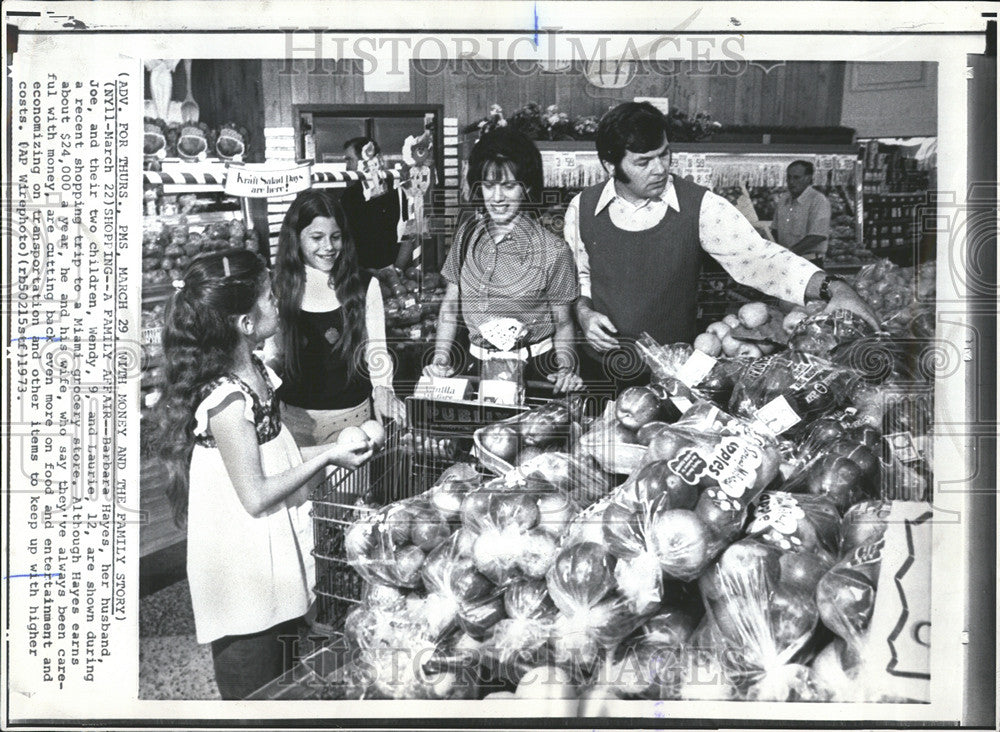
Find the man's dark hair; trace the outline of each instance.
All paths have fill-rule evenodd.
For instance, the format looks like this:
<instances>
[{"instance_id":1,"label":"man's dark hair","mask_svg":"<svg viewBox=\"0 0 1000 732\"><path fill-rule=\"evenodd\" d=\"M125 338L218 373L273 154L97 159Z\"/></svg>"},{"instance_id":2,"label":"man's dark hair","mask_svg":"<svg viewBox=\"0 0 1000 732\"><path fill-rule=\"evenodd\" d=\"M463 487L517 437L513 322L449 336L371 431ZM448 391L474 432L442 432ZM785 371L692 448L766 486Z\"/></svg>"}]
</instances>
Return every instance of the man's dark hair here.
<instances>
[{"instance_id":1,"label":"man's dark hair","mask_svg":"<svg viewBox=\"0 0 1000 732\"><path fill-rule=\"evenodd\" d=\"M616 106L603 115L599 123L596 138L596 146L599 159L618 167L627 151L643 153L659 148L667 136L668 126L666 117L650 103L625 102Z\"/></svg>"},{"instance_id":2,"label":"man's dark hair","mask_svg":"<svg viewBox=\"0 0 1000 732\"><path fill-rule=\"evenodd\" d=\"M805 174L811 176L814 174L814 165L810 162L803 160L796 160L789 164L786 170L790 172L792 168L797 167L802 168Z\"/></svg>"},{"instance_id":3,"label":"man's dark hair","mask_svg":"<svg viewBox=\"0 0 1000 732\"><path fill-rule=\"evenodd\" d=\"M521 133L506 127L499 127L482 135L473 148L469 157L467 180L475 204L482 204L481 183L499 169L510 167L515 178L524 185L527 202L540 203L543 184L542 157L534 142Z\"/></svg>"},{"instance_id":4,"label":"man's dark hair","mask_svg":"<svg viewBox=\"0 0 1000 732\"><path fill-rule=\"evenodd\" d=\"M353 150L356 156L360 159L362 158L362 151L365 145L371 142L374 147L374 151L376 155L380 154L380 147L376 141L366 136L359 136L350 139L344 142L343 147L345 150L349 148Z\"/></svg>"}]
</instances>

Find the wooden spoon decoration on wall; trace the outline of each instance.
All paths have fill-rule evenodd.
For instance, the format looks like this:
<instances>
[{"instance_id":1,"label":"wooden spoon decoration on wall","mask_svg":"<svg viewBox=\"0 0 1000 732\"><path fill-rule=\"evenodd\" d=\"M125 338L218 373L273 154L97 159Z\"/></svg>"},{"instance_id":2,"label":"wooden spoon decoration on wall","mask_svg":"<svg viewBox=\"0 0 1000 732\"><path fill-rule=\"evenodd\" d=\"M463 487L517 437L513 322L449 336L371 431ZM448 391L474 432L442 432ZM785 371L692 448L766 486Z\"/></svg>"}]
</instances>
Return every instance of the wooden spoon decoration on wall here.
<instances>
[{"instance_id":1,"label":"wooden spoon decoration on wall","mask_svg":"<svg viewBox=\"0 0 1000 732\"><path fill-rule=\"evenodd\" d=\"M195 123L199 121L200 113L200 107L193 97L192 93L191 76L191 69L192 63L191 59L183 59L186 74L187 86L187 95L181 106L181 115L185 123Z\"/></svg>"}]
</instances>

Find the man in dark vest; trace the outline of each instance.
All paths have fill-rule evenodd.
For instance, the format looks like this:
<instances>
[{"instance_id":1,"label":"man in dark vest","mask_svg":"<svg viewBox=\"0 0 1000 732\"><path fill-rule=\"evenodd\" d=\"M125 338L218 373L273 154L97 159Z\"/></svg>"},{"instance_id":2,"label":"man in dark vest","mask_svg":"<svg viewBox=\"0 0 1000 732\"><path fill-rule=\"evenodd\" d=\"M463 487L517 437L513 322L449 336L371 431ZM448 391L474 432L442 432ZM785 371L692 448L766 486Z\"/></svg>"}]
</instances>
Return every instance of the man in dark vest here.
<instances>
[{"instance_id":1,"label":"man in dark vest","mask_svg":"<svg viewBox=\"0 0 1000 732\"><path fill-rule=\"evenodd\" d=\"M620 389L626 383L644 381L642 361L631 344L645 331L660 343L691 342L697 334L697 288L704 256L712 256L736 281L778 298L799 304L818 299L826 300L828 308L854 311L877 327L873 313L851 287L788 250L759 236L746 218L731 203L703 187L670 174L670 150L665 116L651 104L628 102L609 110L600 121L596 142L598 157L612 179L584 190L572 200L567 212L564 233L577 263L580 291L575 312L585 339L582 372L589 382L613 380Z\"/></svg>"}]
</instances>

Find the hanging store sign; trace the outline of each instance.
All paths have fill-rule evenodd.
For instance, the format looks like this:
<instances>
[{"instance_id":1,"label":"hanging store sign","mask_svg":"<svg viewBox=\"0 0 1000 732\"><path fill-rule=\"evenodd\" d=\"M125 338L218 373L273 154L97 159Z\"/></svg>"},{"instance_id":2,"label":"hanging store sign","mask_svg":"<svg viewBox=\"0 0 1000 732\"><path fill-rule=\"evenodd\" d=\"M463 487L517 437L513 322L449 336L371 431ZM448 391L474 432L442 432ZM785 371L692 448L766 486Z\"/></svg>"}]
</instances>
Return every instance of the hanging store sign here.
<instances>
[{"instance_id":1,"label":"hanging store sign","mask_svg":"<svg viewBox=\"0 0 1000 732\"><path fill-rule=\"evenodd\" d=\"M228 195L252 198L278 197L295 194L311 187L311 164L306 164L292 167L276 168L266 165L228 165L225 186L225 191Z\"/></svg>"}]
</instances>

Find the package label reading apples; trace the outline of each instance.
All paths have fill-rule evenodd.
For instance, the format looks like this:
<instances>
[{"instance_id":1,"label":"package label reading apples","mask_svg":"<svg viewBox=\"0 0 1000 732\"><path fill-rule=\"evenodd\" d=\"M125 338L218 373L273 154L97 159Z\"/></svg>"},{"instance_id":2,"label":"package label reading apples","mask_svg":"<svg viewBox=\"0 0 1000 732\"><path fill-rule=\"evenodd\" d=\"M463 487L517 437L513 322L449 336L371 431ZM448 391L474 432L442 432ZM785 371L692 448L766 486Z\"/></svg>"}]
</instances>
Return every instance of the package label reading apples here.
<instances>
[{"instance_id":1,"label":"package label reading apples","mask_svg":"<svg viewBox=\"0 0 1000 732\"><path fill-rule=\"evenodd\" d=\"M695 486L706 474L715 481L727 496L737 498L743 495L756 482L756 471L763 461L763 454L757 447L737 439L729 437L721 441L707 458L695 448L687 448L681 451L668 463L668 467L685 482Z\"/></svg>"},{"instance_id":2,"label":"package label reading apples","mask_svg":"<svg viewBox=\"0 0 1000 732\"><path fill-rule=\"evenodd\" d=\"M668 463L668 467L685 482L691 485L696 485L704 474L708 464L702 455L695 448L688 448L681 451Z\"/></svg>"},{"instance_id":3,"label":"package label reading apples","mask_svg":"<svg viewBox=\"0 0 1000 732\"><path fill-rule=\"evenodd\" d=\"M778 435L786 431L799 422L801 418L790 405L783 395L779 395L756 411L756 418L773 434Z\"/></svg>"},{"instance_id":4,"label":"package label reading apples","mask_svg":"<svg viewBox=\"0 0 1000 732\"><path fill-rule=\"evenodd\" d=\"M768 541L778 543L786 537L795 533L798 528L799 522L805 519L805 513L794 496L786 493L775 494L763 493L755 517L748 530L748 535L758 535Z\"/></svg>"},{"instance_id":5,"label":"package label reading apples","mask_svg":"<svg viewBox=\"0 0 1000 732\"><path fill-rule=\"evenodd\" d=\"M694 350L691 355L677 371L677 379L690 388L692 388L703 381L717 364L717 359L704 352L698 350Z\"/></svg>"}]
</instances>

